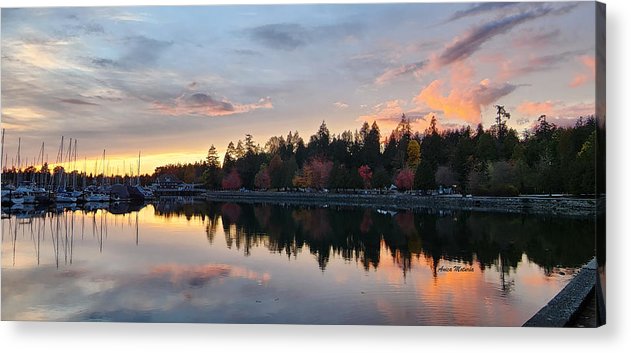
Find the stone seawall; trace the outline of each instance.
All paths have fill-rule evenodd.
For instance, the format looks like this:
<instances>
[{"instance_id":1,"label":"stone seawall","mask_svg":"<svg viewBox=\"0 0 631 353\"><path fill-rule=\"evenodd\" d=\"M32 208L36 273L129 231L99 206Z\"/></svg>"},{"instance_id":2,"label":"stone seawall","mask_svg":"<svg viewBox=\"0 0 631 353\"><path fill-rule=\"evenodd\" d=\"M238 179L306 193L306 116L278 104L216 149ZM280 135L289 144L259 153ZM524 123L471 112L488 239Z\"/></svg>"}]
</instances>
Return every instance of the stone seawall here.
<instances>
[{"instance_id":1,"label":"stone seawall","mask_svg":"<svg viewBox=\"0 0 631 353\"><path fill-rule=\"evenodd\" d=\"M597 285L597 263L595 258L584 266L574 278L545 306L523 325L525 327L563 327L567 326L585 304L590 294L593 295Z\"/></svg>"},{"instance_id":2,"label":"stone seawall","mask_svg":"<svg viewBox=\"0 0 631 353\"><path fill-rule=\"evenodd\" d=\"M208 192L201 197L208 201L261 203L300 205L359 206L392 209L421 209L425 208L515 213L541 214L580 217L594 217L598 208L605 203L604 198L595 199L591 198L566 198L526 196L514 197L471 197L449 196L422 196L406 194L347 194L323 193L271 192L221 192Z\"/></svg>"}]
</instances>

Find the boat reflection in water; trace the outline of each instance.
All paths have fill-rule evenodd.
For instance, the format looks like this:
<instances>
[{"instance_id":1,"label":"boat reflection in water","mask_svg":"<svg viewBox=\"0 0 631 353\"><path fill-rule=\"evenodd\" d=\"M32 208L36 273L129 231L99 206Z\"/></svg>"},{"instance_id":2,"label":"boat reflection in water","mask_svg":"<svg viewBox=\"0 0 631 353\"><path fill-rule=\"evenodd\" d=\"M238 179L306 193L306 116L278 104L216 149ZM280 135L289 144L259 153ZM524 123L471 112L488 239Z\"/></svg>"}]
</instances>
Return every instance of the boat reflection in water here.
<instances>
[{"instance_id":1,"label":"boat reflection in water","mask_svg":"<svg viewBox=\"0 0 631 353\"><path fill-rule=\"evenodd\" d=\"M20 210L3 209L2 230L2 320L268 323L520 326L564 287L574 271L593 257L593 220L524 215L444 211L416 212L343 207L294 207L225 203L197 203L187 198L160 199L152 204L128 204L68 206L62 209Z\"/></svg>"}]
</instances>

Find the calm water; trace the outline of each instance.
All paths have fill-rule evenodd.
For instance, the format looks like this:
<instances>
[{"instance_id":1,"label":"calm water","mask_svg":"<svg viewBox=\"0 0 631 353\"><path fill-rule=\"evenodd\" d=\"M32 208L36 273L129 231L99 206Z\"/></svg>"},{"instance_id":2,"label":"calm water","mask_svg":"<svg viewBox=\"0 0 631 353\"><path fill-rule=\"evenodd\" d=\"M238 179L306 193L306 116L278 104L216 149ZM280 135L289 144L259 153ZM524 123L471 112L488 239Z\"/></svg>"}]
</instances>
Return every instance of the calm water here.
<instances>
[{"instance_id":1,"label":"calm water","mask_svg":"<svg viewBox=\"0 0 631 353\"><path fill-rule=\"evenodd\" d=\"M566 284L575 270L593 257L593 222L588 220L469 212L392 212L360 208L317 208L219 203L208 204L171 201L142 206L119 205L108 210L2 211L2 320L184 322L348 324L519 326L525 322Z\"/></svg>"}]
</instances>

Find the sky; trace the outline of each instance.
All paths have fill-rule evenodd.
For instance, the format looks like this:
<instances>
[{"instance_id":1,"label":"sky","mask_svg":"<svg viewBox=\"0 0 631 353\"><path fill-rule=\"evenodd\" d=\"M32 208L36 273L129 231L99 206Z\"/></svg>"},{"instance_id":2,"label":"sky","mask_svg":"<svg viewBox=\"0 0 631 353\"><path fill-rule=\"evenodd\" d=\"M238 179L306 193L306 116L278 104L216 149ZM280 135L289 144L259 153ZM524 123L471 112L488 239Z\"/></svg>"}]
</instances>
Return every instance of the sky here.
<instances>
[{"instance_id":1,"label":"sky","mask_svg":"<svg viewBox=\"0 0 631 353\"><path fill-rule=\"evenodd\" d=\"M63 135L66 152L70 138L77 141L77 169L101 170L104 149L109 173L136 171L139 151L142 172L150 173L161 164L202 160L213 143L222 157L228 143L251 133L262 147L269 138L297 130L306 142L324 120L332 133L359 129L362 123L376 121L384 137L396 126L403 112L411 119L413 128L423 132L434 115L441 129L493 124L496 104L504 105L511 115L508 125L520 131L531 128L542 113L559 125L572 124L576 117L595 114L595 31L593 2L523 3L464 3L309 5L284 5L3 8L1 15L1 78L2 128L6 130L4 143L5 165L16 164L19 138L21 160L33 165L44 142L45 160L54 165Z\"/></svg>"}]
</instances>

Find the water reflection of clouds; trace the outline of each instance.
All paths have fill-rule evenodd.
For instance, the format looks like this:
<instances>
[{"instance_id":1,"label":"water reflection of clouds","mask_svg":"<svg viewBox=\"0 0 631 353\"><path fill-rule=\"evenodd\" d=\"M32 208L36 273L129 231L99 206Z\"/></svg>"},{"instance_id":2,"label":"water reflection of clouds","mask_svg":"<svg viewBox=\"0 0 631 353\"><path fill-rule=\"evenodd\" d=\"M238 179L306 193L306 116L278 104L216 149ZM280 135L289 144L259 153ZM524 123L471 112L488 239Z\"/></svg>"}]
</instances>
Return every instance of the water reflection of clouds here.
<instances>
[{"instance_id":1,"label":"water reflection of clouds","mask_svg":"<svg viewBox=\"0 0 631 353\"><path fill-rule=\"evenodd\" d=\"M241 305L256 305L266 296L256 292L271 280L270 273L259 273L248 268L221 264L186 265L164 264L151 268L146 274L138 275L121 273L116 275L102 274L80 270L59 271L52 266L29 269L3 270L2 305L2 320L109 321L171 321L230 322L230 316L217 316L217 311L238 312Z\"/></svg>"}]
</instances>

